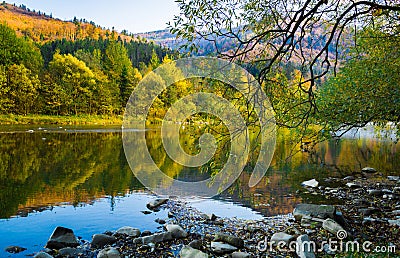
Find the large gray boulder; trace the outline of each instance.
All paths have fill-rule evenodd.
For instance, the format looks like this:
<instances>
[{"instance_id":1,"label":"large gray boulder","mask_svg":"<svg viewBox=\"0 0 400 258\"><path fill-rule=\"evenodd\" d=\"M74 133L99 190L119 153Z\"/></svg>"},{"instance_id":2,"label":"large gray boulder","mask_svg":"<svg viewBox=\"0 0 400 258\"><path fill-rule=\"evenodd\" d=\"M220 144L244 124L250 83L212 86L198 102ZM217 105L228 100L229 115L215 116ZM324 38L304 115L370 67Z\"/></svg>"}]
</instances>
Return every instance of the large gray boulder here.
<instances>
[{"instance_id":1,"label":"large gray boulder","mask_svg":"<svg viewBox=\"0 0 400 258\"><path fill-rule=\"evenodd\" d=\"M211 248L212 252L218 255L221 255L231 253L238 250L239 249L231 245L225 243L219 242L213 242L215 241L211 242Z\"/></svg>"},{"instance_id":2,"label":"large gray boulder","mask_svg":"<svg viewBox=\"0 0 400 258\"><path fill-rule=\"evenodd\" d=\"M80 244L79 243L72 229L67 228L63 227L57 227L53 232L48 241L45 247L45 248L54 249L58 249L56 250L66 247L76 247Z\"/></svg>"},{"instance_id":3,"label":"large gray boulder","mask_svg":"<svg viewBox=\"0 0 400 258\"><path fill-rule=\"evenodd\" d=\"M334 206L330 205L325 205L305 204L298 204L295 208L293 212L293 215L297 221L301 221L302 217L307 216L315 218L319 218L323 219L330 218L334 219L335 217L336 209Z\"/></svg>"},{"instance_id":4,"label":"large gray boulder","mask_svg":"<svg viewBox=\"0 0 400 258\"><path fill-rule=\"evenodd\" d=\"M236 247L239 248L243 248L244 244L244 241L240 238L231 235L219 233L214 236L214 241L219 242L223 242Z\"/></svg>"},{"instance_id":5,"label":"large gray boulder","mask_svg":"<svg viewBox=\"0 0 400 258\"><path fill-rule=\"evenodd\" d=\"M324 229L333 234L336 236L338 233L339 232L346 232L345 234L347 235L347 233L344 229L342 226L332 219L328 218L329 219L324 220L322 226Z\"/></svg>"},{"instance_id":6,"label":"large gray boulder","mask_svg":"<svg viewBox=\"0 0 400 258\"><path fill-rule=\"evenodd\" d=\"M188 234L181 226L172 224L169 224L164 227L166 228L168 232L170 232L173 238L177 238L177 239L181 238L185 238L189 235Z\"/></svg>"},{"instance_id":7,"label":"large gray boulder","mask_svg":"<svg viewBox=\"0 0 400 258\"><path fill-rule=\"evenodd\" d=\"M208 254L205 253L199 250L193 248L189 246L184 246L181 250L179 254L181 258L207 258L209 257Z\"/></svg>"}]
</instances>

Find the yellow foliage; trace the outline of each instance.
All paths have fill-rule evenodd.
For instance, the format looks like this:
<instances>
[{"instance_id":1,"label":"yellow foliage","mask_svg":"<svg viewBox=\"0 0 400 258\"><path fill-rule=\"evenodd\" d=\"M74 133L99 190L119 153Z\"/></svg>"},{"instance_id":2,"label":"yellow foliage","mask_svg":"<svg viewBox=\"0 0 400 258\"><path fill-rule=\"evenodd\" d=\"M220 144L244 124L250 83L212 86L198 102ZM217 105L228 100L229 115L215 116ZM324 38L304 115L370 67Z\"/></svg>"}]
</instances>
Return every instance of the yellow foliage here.
<instances>
[{"instance_id":1,"label":"yellow foliage","mask_svg":"<svg viewBox=\"0 0 400 258\"><path fill-rule=\"evenodd\" d=\"M42 14L31 12L9 4L5 6L0 6L0 23L6 23L10 28L14 29L19 36L28 36L36 42L42 42L42 43L59 39L75 40L89 37L94 39L105 38L116 38L121 37L121 39L129 41L133 39L132 37L121 34L100 28L100 27L88 23L67 21L62 21L58 19L51 18Z\"/></svg>"}]
</instances>

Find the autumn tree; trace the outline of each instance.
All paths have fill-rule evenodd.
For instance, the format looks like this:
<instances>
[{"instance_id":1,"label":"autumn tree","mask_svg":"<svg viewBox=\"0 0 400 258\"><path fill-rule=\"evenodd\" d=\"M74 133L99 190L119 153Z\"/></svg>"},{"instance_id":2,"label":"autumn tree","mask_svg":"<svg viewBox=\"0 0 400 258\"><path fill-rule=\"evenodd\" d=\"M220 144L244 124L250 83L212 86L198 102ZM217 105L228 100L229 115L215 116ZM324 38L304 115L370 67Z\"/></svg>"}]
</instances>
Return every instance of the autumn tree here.
<instances>
[{"instance_id":1,"label":"autumn tree","mask_svg":"<svg viewBox=\"0 0 400 258\"><path fill-rule=\"evenodd\" d=\"M14 64L8 68L7 75L7 85L9 89L8 95L10 100L12 104L9 111L16 114L20 114L24 115L33 113L35 111L35 107L37 96L37 91L40 85L40 82L37 75L31 74L33 73L22 64L18 65Z\"/></svg>"},{"instance_id":2,"label":"autumn tree","mask_svg":"<svg viewBox=\"0 0 400 258\"><path fill-rule=\"evenodd\" d=\"M345 54L347 48L356 42L355 38L359 30L371 24L379 24L381 30L386 32L385 37L397 35L400 22L399 16L400 6L398 0L369 0L365 1L319 0L303 0L297 1L275 0L270 1L250 0L233 1L229 0L214 1L204 0L177 0L181 12L170 25L171 31L188 42L184 47L193 52L197 49L200 43L206 41L213 45L216 54L223 58L238 62L249 63L255 68L257 78L261 84L265 83L275 72L277 68L289 62L294 62L298 64L303 78L298 85L299 91L303 91L308 97L307 103L308 107L302 117L305 122L318 111L315 101L315 89L320 80L327 75L334 74L339 66L338 60L346 58L341 53ZM230 48L220 44L221 40L231 39Z\"/></svg>"}]
</instances>

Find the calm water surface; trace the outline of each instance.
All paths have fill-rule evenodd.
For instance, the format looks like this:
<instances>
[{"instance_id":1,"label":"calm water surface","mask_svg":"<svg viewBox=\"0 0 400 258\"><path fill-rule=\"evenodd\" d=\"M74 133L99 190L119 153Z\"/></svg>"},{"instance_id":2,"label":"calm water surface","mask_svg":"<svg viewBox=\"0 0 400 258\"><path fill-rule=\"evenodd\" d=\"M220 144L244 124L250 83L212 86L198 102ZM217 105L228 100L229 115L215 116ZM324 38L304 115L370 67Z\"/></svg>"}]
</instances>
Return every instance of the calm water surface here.
<instances>
[{"instance_id":1,"label":"calm water surface","mask_svg":"<svg viewBox=\"0 0 400 258\"><path fill-rule=\"evenodd\" d=\"M29 249L20 254L21 257L40 250L46 242L53 229L60 225L74 229L76 235L90 241L93 234L116 229L127 225L154 231L160 226L153 219L167 217L164 210L156 214L144 215L141 211L145 210L145 204L156 197L147 191L134 176L127 163L122 145L122 135L119 127L101 127L11 126L1 126L0 131L0 257L10 256L4 252L5 246L18 245ZM248 188L249 173L244 172L233 186L219 196L211 200L191 199L193 206L205 212L212 212L220 216L233 216L249 218L257 218L290 213L295 205L303 200L318 203L326 202L323 196L294 195L302 181L315 178L321 181L328 176L345 176L366 166L375 167L385 175L400 173L400 145L391 141L375 138L368 133L360 133L341 140L321 143L314 154L300 152L287 160L290 150L283 137L278 137L277 146L272 164L262 182L253 188ZM191 181L203 179L209 176L196 169L185 168L175 164L165 157L157 130L151 130L146 133L149 150L163 171L176 178ZM193 135L188 134L181 140L189 145L193 144Z\"/></svg>"}]
</instances>

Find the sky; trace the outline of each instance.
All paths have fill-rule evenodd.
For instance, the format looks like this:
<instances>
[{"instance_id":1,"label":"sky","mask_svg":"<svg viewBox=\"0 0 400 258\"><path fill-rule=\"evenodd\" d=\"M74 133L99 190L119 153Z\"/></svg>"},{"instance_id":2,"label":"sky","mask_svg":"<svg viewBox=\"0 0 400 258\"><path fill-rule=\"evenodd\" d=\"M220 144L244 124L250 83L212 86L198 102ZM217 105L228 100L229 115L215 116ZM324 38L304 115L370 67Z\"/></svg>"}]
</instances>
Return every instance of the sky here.
<instances>
[{"instance_id":1,"label":"sky","mask_svg":"<svg viewBox=\"0 0 400 258\"><path fill-rule=\"evenodd\" d=\"M125 29L131 32L136 33L152 31L164 29L167 27L166 23L173 20L174 15L179 15L179 9L174 0L116 0L112 1L108 0L9 0L5 1L11 4L15 3L17 5L23 4L32 10L45 12L47 14L52 14L54 18L58 18L62 20L71 20L75 17L84 19L95 22L96 24L111 29L113 26L118 31Z\"/></svg>"}]
</instances>

